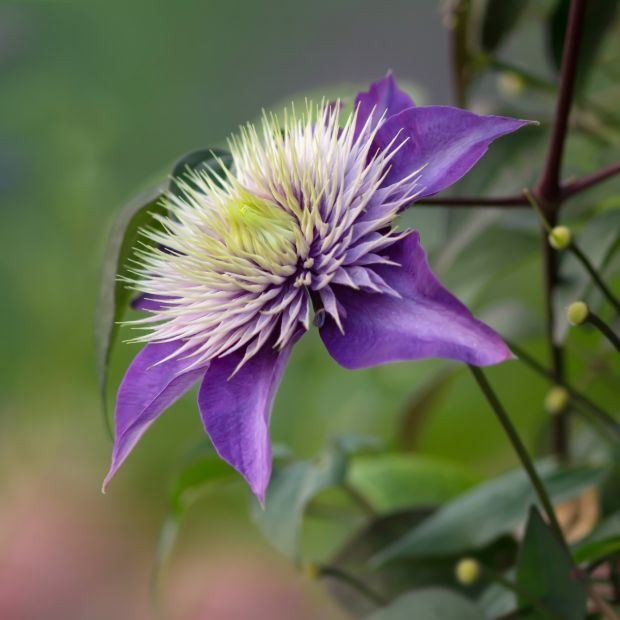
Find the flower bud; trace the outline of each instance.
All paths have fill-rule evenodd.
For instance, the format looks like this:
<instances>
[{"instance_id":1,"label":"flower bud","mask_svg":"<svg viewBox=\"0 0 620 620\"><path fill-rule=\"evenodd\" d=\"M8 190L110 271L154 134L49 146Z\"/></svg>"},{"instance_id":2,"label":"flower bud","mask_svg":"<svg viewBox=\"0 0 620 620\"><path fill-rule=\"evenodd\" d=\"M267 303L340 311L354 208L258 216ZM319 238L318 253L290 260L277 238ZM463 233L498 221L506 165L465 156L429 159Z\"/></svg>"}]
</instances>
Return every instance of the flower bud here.
<instances>
[{"instance_id":1,"label":"flower bud","mask_svg":"<svg viewBox=\"0 0 620 620\"><path fill-rule=\"evenodd\" d=\"M567 405L570 397L568 391L562 386L556 385L550 389L545 398L544 404L546 411L552 415L555 415L563 412Z\"/></svg>"},{"instance_id":2,"label":"flower bud","mask_svg":"<svg viewBox=\"0 0 620 620\"><path fill-rule=\"evenodd\" d=\"M567 312L567 318L570 325L575 326L581 325L587 318L589 313L589 309L586 303L582 301L576 301L569 306Z\"/></svg>"},{"instance_id":3,"label":"flower bud","mask_svg":"<svg viewBox=\"0 0 620 620\"><path fill-rule=\"evenodd\" d=\"M472 585L479 579L481 572L481 567L479 562L473 558L462 558L457 564L455 568L455 575L457 580L461 585L468 586Z\"/></svg>"},{"instance_id":4,"label":"flower bud","mask_svg":"<svg viewBox=\"0 0 620 620\"><path fill-rule=\"evenodd\" d=\"M524 80L518 73L511 71L504 71L498 76L497 83L497 87L501 94L508 98L514 98L524 92L525 86Z\"/></svg>"},{"instance_id":5,"label":"flower bud","mask_svg":"<svg viewBox=\"0 0 620 620\"><path fill-rule=\"evenodd\" d=\"M550 245L557 250L564 250L570 245L572 238L572 234L569 228L565 226L556 226L548 233L548 240Z\"/></svg>"}]
</instances>

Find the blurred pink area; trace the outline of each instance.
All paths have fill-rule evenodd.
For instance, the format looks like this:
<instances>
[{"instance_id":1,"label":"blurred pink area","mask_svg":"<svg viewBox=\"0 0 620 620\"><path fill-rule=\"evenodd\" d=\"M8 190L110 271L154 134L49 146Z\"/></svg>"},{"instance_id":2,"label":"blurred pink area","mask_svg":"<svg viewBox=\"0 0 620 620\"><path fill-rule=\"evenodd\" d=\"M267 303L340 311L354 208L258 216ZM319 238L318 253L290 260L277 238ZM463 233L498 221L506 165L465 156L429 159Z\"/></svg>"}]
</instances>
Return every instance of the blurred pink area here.
<instances>
[{"instance_id":1,"label":"blurred pink area","mask_svg":"<svg viewBox=\"0 0 620 620\"><path fill-rule=\"evenodd\" d=\"M176 620L335 620L344 618L325 602L325 593L313 588L302 578L255 555L245 555L238 551L231 555L215 557L187 559L170 580L169 600L174 603L179 613L171 616Z\"/></svg>"},{"instance_id":2,"label":"blurred pink area","mask_svg":"<svg viewBox=\"0 0 620 620\"><path fill-rule=\"evenodd\" d=\"M46 475L45 484L40 480L16 477L10 489L2 494L0 513L0 619L5 620L108 620L112 618L140 620L149 618L148 593L149 556L144 541L122 527L114 516L112 503L105 504L67 481Z\"/></svg>"},{"instance_id":3,"label":"blurred pink area","mask_svg":"<svg viewBox=\"0 0 620 620\"><path fill-rule=\"evenodd\" d=\"M100 495L96 486L98 479L93 467L82 463L73 465L70 471L60 466L56 472L47 465L37 471L46 471L44 478L27 475L24 468L11 468L22 473L12 476L11 483L0 491L0 620L146 620L152 618L167 620L289 620L334 620L342 617L327 601L319 586L308 584L286 561L266 549L258 536L248 545L236 538L234 527L206 523L198 544L192 535L190 548L177 548L163 573L160 613L156 615L151 606L149 587L159 516L137 509L120 494Z\"/></svg>"}]
</instances>

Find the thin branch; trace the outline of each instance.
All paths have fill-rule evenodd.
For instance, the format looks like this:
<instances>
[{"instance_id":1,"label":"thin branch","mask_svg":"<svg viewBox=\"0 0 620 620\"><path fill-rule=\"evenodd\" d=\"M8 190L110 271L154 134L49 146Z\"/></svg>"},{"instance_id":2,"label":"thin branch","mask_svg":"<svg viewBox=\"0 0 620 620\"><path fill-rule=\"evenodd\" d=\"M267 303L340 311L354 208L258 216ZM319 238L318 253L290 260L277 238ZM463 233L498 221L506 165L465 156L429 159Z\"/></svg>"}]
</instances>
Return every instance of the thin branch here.
<instances>
[{"instance_id":1,"label":"thin branch","mask_svg":"<svg viewBox=\"0 0 620 620\"><path fill-rule=\"evenodd\" d=\"M586 409L594 416L620 441L620 424L608 413L573 387L565 383L559 384L566 389L574 403L584 409ZM519 360L523 362L540 375L554 382L554 376L552 372L545 367L527 352L512 342L508 342L509 347L517 356Z\"/></svg>"},{"instance_id":2,"label":"thin branch","mask_svg":"<svg viewBox=\"0 0 620 620\"><path fill-rule=\"evenodd\" d=\"M319 569L319 575L322 577L331 577L348 585L361 594L370 601L378 606L382 606L386 605L388 601L383 596L367 586L363 581L343 570L334 566L321 566Z\"/></svg>"},{"instance_id":3,"label":"thin branch","mask_svg":"<svg viewBox=\"0 0 620 620\"><path fill-rule=\"evenodd\" d=\"M620 337L597 315L591 312L589 312L585 322L590 324L597 328L607 339L611 345L615 347L618 352L620 352Z\"/></svg>"},{"instance_id":4,"label":"thin branch","mask_svg":"<svg viewBox=\"0 0 620 620\"><path fill-rule=\"evenodd\" d=\"M536 494L559 541L568 551L568 547L549 496L528 452L513 424L481 369L470 365L469 367L477 383L504 430L528 476Z\"/></svg>"},{"instance_id":5,"label":"thin branch","mask_svg":"<svg viewBox=\"0 0 620 620\"><path fill-rule=\"evenodd\" d=\"M546 215L549 224L552 228L557 225L558 213L561 203L560 173L568 125L568 119L572 104L575 79L586 3L585 0L572 0L564 43L558 97L556 102L555 117L544 167L539 181L534 192ZM542 230L543 254L543 271L546 313L546 331L549 348L551 366L556 384L562 384L564 375L564 363L562 347L555 339L555 319L554 296L559 279L558 257L547 241L546 232L543 226ZM554 417L553 434L553 449L560 459L567 459L569 449L568 430L568 419L565 412Z\"/></svg>"},{"instance_id":6,"label":"thin branch","mask_svg":"<svg viewBox=\"0 0 620 620\"><path fill-rule=\"evenodd\" d=\"M620 314L620 302L605 282L595 267L577 244L573 241L568 248L581 263L591 277L593 281L607 300L615 309Z\"/></svg>"},{"instance_id":7,"label":"thin branch","mask_svg":"<svg viewBox=\"0 0 620 620\"><path fill-rule=\"evenodd\" d=\"M527 207L529 203L524 193L506 196L490 197L434 197L422 199L409 206L434 206L438 205L452 207L468 207L517 208ZM560 189L560 197L562 201L572 197L594 186L611 178L616 175L620 175L620 162L616 162L596 172L578 179L562 183Z\"/></svg>"},{"instance_id":8,"label":"thin branch","mask_svg":"<svg viewBox=\"0 0 620 620\"><path fill-rule=\"evenodd\" d=\"M545 312L546 318L545 330L549 349L550 363L554 382L561 386L564 382L564 357L561 344L556 341L555 330L555 316L554 293L559 282L558 255L548 242L545 226L541 226L542 234L542 245ZM562 460L566 460L569 452L568 429L568 419L565 411L553 417L553 432L552 439L554 453ZM557 222L557 212L550 212L548 216L548 224L553 228Z\"/></svg>"},{"instance_id":9,"label":"thin branch","mask_svg":"<svg viewBox=\"0 0 620 620\"><path fill-rule=\"evenodd\" d=\"M562 189L562 198L564 199L569 198L620 173L620 162L617 162L606 167L592 174L565 184Z\"/></svg>"},{"instance_id":10,"label":"thin branch","mask_svg":"<svg viewBox=\"0 0 620 620\"><path fill-rule=\"evenodd\" d=\"M523 195L514 195L513 196L495 197L450 197L426 198L415 202L410 206L429 206L438 205L456 207L524 207L529 204Z\"/></svg>"},{"instance_id":11,"label":"thin branch","mask_svg":"<svg viewBox=\"0 0 620 620\"><path fill-rule=\"evenodd\" d=\"M561 165L568 125L568 119L572 103L575 80L586 2L585 0L572 0L564 44L564 50L560 74L560 82L555 114L555 118L544 168L536 192L542 200L544 208L558 202L560 198L560 186L559 182ZM557 210L557 203L551 209Z\"/></svg>"}]
</instances>

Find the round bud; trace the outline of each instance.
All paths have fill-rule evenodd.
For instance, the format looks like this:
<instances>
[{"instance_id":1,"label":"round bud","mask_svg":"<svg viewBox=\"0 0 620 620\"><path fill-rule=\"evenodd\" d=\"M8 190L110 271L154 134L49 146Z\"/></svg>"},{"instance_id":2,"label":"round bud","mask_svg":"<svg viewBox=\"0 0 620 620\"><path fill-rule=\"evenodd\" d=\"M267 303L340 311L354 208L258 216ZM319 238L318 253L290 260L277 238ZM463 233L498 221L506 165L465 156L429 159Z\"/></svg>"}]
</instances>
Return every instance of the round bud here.
<instances>
[{"instance_id":1,"label":"round bud","mask_svg":"<svg viewBox=\"0 0 620 620\"><path fill-rule=\"evenodd\" d=\"M588 305L582 301L578 301L571 304L568 308L567 313L567 317L568 321L572 326L576 326L580 325L587 319L589 312Z\"/></svg>"},{"instance_id":2,"label":"round bud","mask_svg":"<svg viewBox=\"0 0 620 620\"><path fill-rule=\"evenodd\" d=\"M481 572L481 567L478 561L472 558L462 558L457 564L455 568L455 575L457 580L461 585L468 586L474 584L479 579Z\"/></svg>"},{"instance_id":3,"label":"round bud","mask_svg":"<svg viewBox=\"0 0 620 620\"><path fill-rule=\"evenodd\" d=\"M545 398L544 404L546 411L552 415L558 414L564 411L568 403L570 397L568 391L562 386L558 386L551 387Z\"/></svg>"},{"instance_id":4,"label":"round bud","mask_svg":"<svg viewBox=\"0 0 620 620\"><path fill-rule=\"evenodd\" d=\"M570 245L572 237L570 229L565 226L557 226L552 228L548 235L549 244L556 250L564 250Z\"/></svg>"},{"instance_id":5,"label":"round bud","mask_svg":"<svg viewBox=\"0 0 620 620\"><path fill-rule=\"evenodd\" d=\"M508 98L515 98L524 92L525 84L522 77L514 71L504 71L498 76L497 83L498 89L502 95Z\"/></svg>"}]
</instances>

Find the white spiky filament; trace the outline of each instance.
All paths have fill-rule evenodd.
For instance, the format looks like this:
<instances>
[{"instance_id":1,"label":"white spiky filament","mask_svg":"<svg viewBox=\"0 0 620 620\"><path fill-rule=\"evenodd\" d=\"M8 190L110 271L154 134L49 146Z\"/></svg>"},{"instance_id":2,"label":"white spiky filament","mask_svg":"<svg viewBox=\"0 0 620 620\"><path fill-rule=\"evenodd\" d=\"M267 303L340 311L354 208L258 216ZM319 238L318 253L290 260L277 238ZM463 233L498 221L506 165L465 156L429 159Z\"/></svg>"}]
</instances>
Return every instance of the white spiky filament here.
<instances>
[{"instance_id":1,"label":"white spiky filament","mask_svg":"<svg viewBox=\"0 0 620 620\"><path fill-rule=\"evenodd\" d=\"M396 137L389 146L378 153L370 152L376 130L369 123L357 132L355 114L350 115L341 127L340 104L309 105L299 119L293 110L280 122L274 115L263 115L261 132L250 123L229 141L233 162L232 169L221 176L208 172L193 175L182 184L183 196L169 194L166 198L167 215L156 217L161 226L143 231L152 243L136 251L137 267L128 284L148 297L165 303L149 316L134 323L148 331L136 341L163 342L180 340L184 343L175 354L188 356L188 368L206 364L209 360L246 347L241 365L267 343L277 347L285 346L300 329L309 330L312 306L319 306L342 327L342 314L333 285L347 286L381 294L397 295L374 270L377 265L389 263L384 251L401 236L391 226L402 202L413 197L416 173L389 187L382 186L392 158L404 142Z\"/></svg>"}]
</instances>

